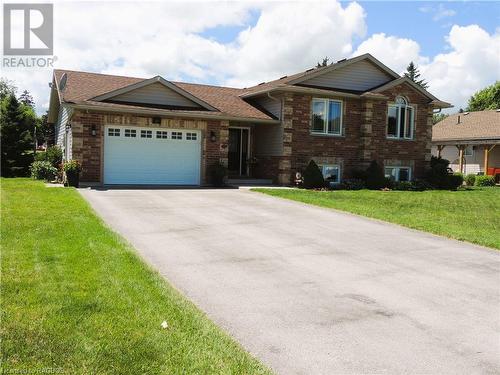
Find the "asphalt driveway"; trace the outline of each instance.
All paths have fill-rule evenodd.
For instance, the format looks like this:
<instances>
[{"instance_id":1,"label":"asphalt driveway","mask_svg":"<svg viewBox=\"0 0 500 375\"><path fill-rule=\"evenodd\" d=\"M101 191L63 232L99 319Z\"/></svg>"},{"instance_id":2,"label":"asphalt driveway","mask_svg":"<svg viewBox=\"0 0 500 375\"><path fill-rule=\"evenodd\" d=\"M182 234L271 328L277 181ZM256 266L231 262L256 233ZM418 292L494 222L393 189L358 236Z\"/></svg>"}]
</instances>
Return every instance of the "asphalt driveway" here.
<instances>
[{"instance_id":1,"label":"asphalt driveway","mask_svg":"<svg viewBox=\"0 0 500 375\"><path fill-rule=\"evenodd\" d=\"M146 260L254 355L280 374L324 374L369 373L500 374L500 253L495 251L351 215L267 196L245 190L85 190L80 192L109 225L129 240Z\"/></svg>"}]
</instances>

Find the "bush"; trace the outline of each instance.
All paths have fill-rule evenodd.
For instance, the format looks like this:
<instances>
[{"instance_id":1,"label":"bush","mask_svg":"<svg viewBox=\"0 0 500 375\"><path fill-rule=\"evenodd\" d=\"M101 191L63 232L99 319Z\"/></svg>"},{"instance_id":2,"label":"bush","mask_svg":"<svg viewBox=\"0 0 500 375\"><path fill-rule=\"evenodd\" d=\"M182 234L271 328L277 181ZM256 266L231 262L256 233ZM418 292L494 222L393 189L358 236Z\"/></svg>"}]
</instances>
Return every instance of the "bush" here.
<instances>
[{"instance_id":1,"label":"bush","mask_svg":"<svg viewBox=\"0 0 500 375\"><path fill-rule=\"evenodd\" d=\"M455 190L459 187L463 185L464 179L463 174L461 173L454 173L456 174L448 175L448 189Z\"/></svg>"},{"instance_id":2,"label":"bush","mask_svg":"<svg viewBox=\"0 0 500 375\"><path fill-rule=\"evenodd\" d=\"M52 166L50 162L46 161L34 161L30 167L31 177L35 179L41 180L52 181L56 178L58 171L54 166Z\"/></svg>"},{"instance_id":3,"label":"bush","mask_svg":"<svg viewBox=\"0 0 500 375\"><path fill-rule=\"evenodd\" d=\"M467 186L473 186L475 184L476 176L475 174L469 174L465 176L465 179L464 179Z\"/></svg>"},{"instance_id":4,"label":"bush","mask_svg":"<svg viewBox=\"0 0 500 375\"><path fill-rule=\"evenodd\" d=\"M475 177L475 186L495 186L495 180L494 176L484 175L480 175Z\"/></svg>"},{"instance_id":5,"label":"bush","mask_svg":"<svg viewBox=\"0 0 500 375\"><path fill-rule=\"evenodd\" d=\"M79 175L81 171L81 164L76 160L68 160L70 161L66 161L63 165L63 169L66 175L67 185L70 186L78 187L79 185Z\"/></svg>"},{"instance_id":6,"label":"bush","mask_svg":"<svg viewBox=\"0 0 500 375\"><path fill-rule=\"evenodd\" d=\"M399 182L394 182L393 185L392 189L394 190L403 191L413 191L414 189L414 185L412 182L408 181L401 181Z\"/></svg>"},{"instance_id":7,"label":"bush","mask_svg":"<svg viewBox=\"0 0 500 375\"><path fill-rule=\"evenodd\" d=\"M349 190L360 190L366 188L366 184L365 183L362 179L352 178L353 179L348 179L344 180L342 186L343 184L344 189Z\"/></svg>"},{"instance_id":8,"label":"bush","mask_svg":"<svg viewBox=\"0 0 500 375\"><path fill-rule=\"evenodd\" d=\"M227 175L227 169L225 165L221 162L219 161L212 166L211 171L212 182L214 186L219 187L221 187L225 185L225 179Z\"/></svg>"},{"instance_id":9,"label":"bush","mask_svg":"<svg viewBox=\"0 0 500 375\"><path fill-rule=\"evenodd\" d=\"M383 169L374 159L370 164L366 171L366 186L368 189L375 190L381 189L390 186L390 181L385 177Z\"/></svg>"},{"instance_id":10,"label":"bush","mask_svg":"<svg viewBox=\"0 0 500 375\"><path fill-rule=\"evenodd\" d=\"M311 160L305 170L303 174L303 188L310 189L321 188L325 187L325 183L323 175L318 166L313 160Z\"/></svg>"},{"instance_id":11,"label":"bush","mask_svg":"<svg viewBox=\"0 0 500 375\"><path fill-rule=\"evenodd\" d=\"M35 160L38 161L46 161L50 162L52 166L58 168L59 166L62 162L62 156L63 156L61 148L57 146L52 146L48 148L47 149L47 150L42 152L38 152L35 156Z\"/></svg>"}]
</instances>

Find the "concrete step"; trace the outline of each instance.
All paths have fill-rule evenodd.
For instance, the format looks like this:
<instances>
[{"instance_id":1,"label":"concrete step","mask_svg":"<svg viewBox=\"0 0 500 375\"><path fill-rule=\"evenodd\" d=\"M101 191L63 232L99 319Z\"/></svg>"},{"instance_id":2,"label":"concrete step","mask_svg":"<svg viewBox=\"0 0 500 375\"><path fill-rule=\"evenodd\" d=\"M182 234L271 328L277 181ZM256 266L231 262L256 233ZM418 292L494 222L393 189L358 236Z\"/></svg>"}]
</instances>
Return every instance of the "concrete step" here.
<instances>
[{"instance_id":1,"label":"concrete step","mask_svg":"<svg viewBox=\"0 0 500 375\"><path fill-rule=\"evenodd\" d=\"M274 184L273 183L272 179L267 179L245 178L231 178L227 180L228 185L243 186L271 186Z\"/></svg>"}]
</instances>

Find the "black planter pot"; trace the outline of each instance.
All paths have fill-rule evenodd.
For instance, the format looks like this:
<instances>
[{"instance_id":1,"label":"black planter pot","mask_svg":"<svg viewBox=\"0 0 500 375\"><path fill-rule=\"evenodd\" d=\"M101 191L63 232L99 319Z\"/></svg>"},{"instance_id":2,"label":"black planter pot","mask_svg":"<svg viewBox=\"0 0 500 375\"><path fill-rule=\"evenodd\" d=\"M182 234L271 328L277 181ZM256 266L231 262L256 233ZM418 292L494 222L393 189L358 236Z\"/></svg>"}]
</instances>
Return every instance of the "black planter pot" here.
<instances>
[{"instance_id":1,"label":"black planter pot","mask_svg":"<svg viewBox=\"0 0 500 375\"><path fill-rule=\"evenodd\" d=\"M79 187L79 173L66 173L67 185L73 187Z\"/></svg>"}]
</instances>

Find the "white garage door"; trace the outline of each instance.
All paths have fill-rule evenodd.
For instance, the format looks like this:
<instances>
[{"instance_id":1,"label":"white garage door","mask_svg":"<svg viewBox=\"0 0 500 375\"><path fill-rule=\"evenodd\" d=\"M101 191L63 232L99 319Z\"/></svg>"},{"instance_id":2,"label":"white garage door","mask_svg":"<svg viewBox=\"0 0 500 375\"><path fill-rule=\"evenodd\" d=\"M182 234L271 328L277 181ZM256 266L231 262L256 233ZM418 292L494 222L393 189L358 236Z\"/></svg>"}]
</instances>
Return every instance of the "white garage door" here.
<instances>
[{"instance_id":1,"label":"white garage door","mask_svg":"<svg viewBox=\"0 0 500 375\"><path fill-rule=\"evenodd\" d=\"M191 130L164 129L116 126L105 126L104 153L104 184L154 184L177 185L200 185L201 135L199 131Z\"/></svg>"}]
</instances>

